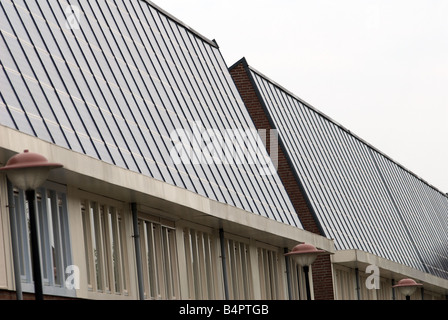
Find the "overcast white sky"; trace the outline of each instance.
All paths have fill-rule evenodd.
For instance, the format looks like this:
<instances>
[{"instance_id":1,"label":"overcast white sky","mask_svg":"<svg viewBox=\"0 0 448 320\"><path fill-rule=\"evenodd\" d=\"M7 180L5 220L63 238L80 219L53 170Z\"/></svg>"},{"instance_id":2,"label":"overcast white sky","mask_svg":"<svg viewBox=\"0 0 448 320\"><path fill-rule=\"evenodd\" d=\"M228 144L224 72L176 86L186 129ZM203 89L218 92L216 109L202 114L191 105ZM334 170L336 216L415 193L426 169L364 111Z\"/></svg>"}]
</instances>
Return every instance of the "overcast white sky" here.
<instances>
[{"instance_id":1,"label":"overcast white sky","mask_svg":"<svg viewBox=\"0 0 448 320\"><path fill-rule=\"evenodd\" d=\"M250 65L329 116L443 192L448 192L448 1L441 0L227 0L153 0L156 4L206 37L216 40L228 66L245 56Z\"/></svg>"}]
</instances>

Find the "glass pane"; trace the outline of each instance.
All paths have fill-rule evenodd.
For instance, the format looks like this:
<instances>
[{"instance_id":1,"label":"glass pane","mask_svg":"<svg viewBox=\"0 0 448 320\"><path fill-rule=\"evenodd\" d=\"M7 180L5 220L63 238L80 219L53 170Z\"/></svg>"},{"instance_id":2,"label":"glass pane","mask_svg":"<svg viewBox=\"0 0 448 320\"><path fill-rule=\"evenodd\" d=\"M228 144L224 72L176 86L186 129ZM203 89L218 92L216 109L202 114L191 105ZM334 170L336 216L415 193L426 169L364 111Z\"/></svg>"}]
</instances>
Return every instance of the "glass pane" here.
<instances>
[{"instance_id":1,"label":"glass pane","mask_svg":"<svg viewBox=\"0 0 448 320\"><path fill-rule=\"evenodd\" d=\"M126 244L125 240L126 238L124 232L123 222L121 216L122 215L118 215L118 220L117 231L118 235L117 237L117 241L119 241L120 258L121 263L119 267L119 269L121 276L121 283L123 291L127 291L126 271L125 266L126 260L127 262L125 255L124 247Z\"/></svg>"},{"instance_id":2,"label":"glass pane","mask_svg":"<svg viewBox=\"0 0 448 320\"><path fill-rule=\"evenodd\" d=\"M146 248L146 256L148 268L149 278L150 297L155 298L157 297L157 283L155 255L154 236L153 227L152 223L145 222L145 226L146 226L145 230Z\"/></svg>"},{"instance_id":3,"label":"glass pane","mask_svg":"<svg viewBox=\"0 0 448 320\"><path fill-rule=\"evenodd\" d=\"M111 260L110 253L110 226L108 222L108 212L109 208L103 205L99 205L99 223L100 231L99 235L101 243L101 256L103 267L102 265L103 279L105 280L104 284L104 288L106 292L110 292L112 288L111 287L111 282L112 282L110 270L110 264Z\"/></svg>"},{"instance_id":4,"label":"glass pane","mask_svg":"<svg viewBox=\"0 0 448 320\"><path fill-rule=\"evenodd\" d=\"M84 243L85 253L85 257L87 273L87 281L89 289L92 288L91 269L94 266L91 266L90 250L91 246L90 236L91 232L90 225L91 218L90 213L87 212L85 203L82 203L81 206L82 223L83 229Z\"/></svg>"},{"instance_id":5,"label":"glass pane","mask_svg":"<svg viewBox=\"0 0 448 320\"><path fill-rule=\"evenodd\" d=\"M14 192L14 197L16 209L15 213L17 219L16 223L18 231L18 242L20 262L21 278L23 282L29 282L32 280L31 269L31 264L29 226L29 220L28 203L25 199L24 191L15 189Z\"/></svg>"},{"instance_id":6,"label":"glass pane","mask_svg":"<svg viewBox=\"0 0 448 320\"><path fill-rule=\"evenodd\" d=\"M117 236L117 226L115 214L112 209L108 211L107 215L109 230L110 246L112 262L112 268L114 288L115 293L120 293L121 289L120 284L120 271L119 273L120 257L119 249L120 245Z\"/></svg>"},{"instance_id":7,"label":"glass pane","mask_svg":"<svg viewBox=\"0 0 448 320\"><path fill-rule=\"evenodd\" d=\"M92 202L90 204L90 222L91 228L92 250L94 264L94 268L96 283L96 287L98 291L103 290L102 271L101 256L100 248L101 243L99 222L99 218L98 207L96 203Z\"/></svg>"}]
</instances>

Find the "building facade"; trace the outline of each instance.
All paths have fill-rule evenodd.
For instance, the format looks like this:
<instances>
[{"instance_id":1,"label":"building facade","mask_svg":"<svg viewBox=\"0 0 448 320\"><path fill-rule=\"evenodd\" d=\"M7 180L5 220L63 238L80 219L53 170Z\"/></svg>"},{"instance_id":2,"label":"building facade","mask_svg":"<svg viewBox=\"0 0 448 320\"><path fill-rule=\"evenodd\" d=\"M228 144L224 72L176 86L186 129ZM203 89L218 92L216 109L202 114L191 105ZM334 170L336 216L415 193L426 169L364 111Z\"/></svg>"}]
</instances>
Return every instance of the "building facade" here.
<instances>
[{"instance_id":1,"label":"building facade","mask_svg":"<svg viewBox=\"0 0 448 320\"><path fill-rule=\"evenodd\" d=\"M332 240L305 231L277 173L271 170L266 150L241 99L215 42L209 40L148 1L59 1L52 3L37 1L6 1L0 3L1 26L0 101L0 164L5 165L10 157L27 149L62 164L36 192L36 202L41 262L45 296L50 297L101 299L270 299L304 298L304 284L302 271L282 255L298 243L307 242L330 253L335 252ZM0 284L3 298L13 297L21 291L26 296L34 291L28 225L30 213L23 192L12 185L1 173L1 221ZM212 141L212 134L226 133L226 148L221 155Z\"/></svg>"},{"instance_id":2,"label":"building facade","mask_svg":"<svg viewBox=\"0 0 448 320\"><path fill-rule=\"evenodd\" d=\"M424 284L424 291L417 292L413 298L442 299L447 293L446 266L442 249L434 249L403 226L404 231L392 246L400 246L411 238L423 243L404 246L405 257L401 260L360 245L357 240L372 246L369 232L318 209L317 204L329 209L331 204L315 199L329 190L323 183L309 186L294 162L280 129L277 167L269 153L277 139L271 139L271 129L279 129L279 123L273 121L253 80L250 84L265 111L256 114L234 75L235 68L228 68L216 44L149 1L141 0L74 1L2 0L0 6L0 167L4 166L11 157L28 149L64 166L52 171L47 181L36 190L35 202L44 295L49 299L306 299L305 275L301 268L283 255L299 243L308 243L330 254L318 258L311 268L311 298L316 299L402 299L392 284L403 277L411 277ZM5 173L0 172L0 299L32 298L34 290L29 228L30 210L23 191L9 181ZM417 229L442 246L446 244L446 200L425 189L435 210L426 210L424 215L441 214L439 225L423 223ZM377 268L380 286L371 289L370 266ZM246 64L242 70L250 77L256 77ZM336 227L352 229L360 233L345 233ZM334 225L325 224L325 216L338 222ZM375 230L387 227L371 223ZM347 211L357 222L361 218Z\"/></svg>"},{"instance_id":3,"label":"building facade","mask_svg":"<svg viewBox=\"0 0 448 320\"><path fill-rule=\"evenodd\" d=\"M44 292L47 297L97 299L140 299L139 292L146 299L226 299L224 269L226 273L227 299L288 299L288 281L284 251L299 242L313 243L331 253L334 247L331 241L302 230L199 195L187 190L104 162L2 126L2 137L7 136L9 142L2 144L2 160L19 151L17 145L26 144L30 149L64 164L64 168L55 170L45 184L37 190L37 199ZM22 191L7 185L6 177L2 176L2 249L1 269L2 298L15 298L16 285L14 265L19 265L21 286L24 296L33 291L27 221L28 214ZM18 259L14 261L11 225L15 225L17 236ZM135 241L139 241L141 258L137 258ZM297 295L304 290L303 286L294 288ZM139 278L137 264L140 259L141 275ZM14 197L14 202L8 202L9 193ZM297 274L292 274L290 279L296 279Z\"/></svg>"},{"instance_id":4,"label":"building facade","mask_svg":"<svg viewBox=\"0 0 448 320\"><path fill-rule=\"evenodd\" d=\"M335 298L340 299L393 299L400 298L399 292L391 287L402 278L411 277L426 283L422 292L415 293L415 297L445 299L448 274L448 227L448 199L446 195L388 157L315 108L253 68L243 58L229 68L233 78L257 128L277 131L279 141L278 162L278 172L306 230L335 240L336 254L331 257ZM371 284L374 269L380 277L376 284ZM330 278L331 273L327 270L325 277Z\"/></svg>"}]
</instances>

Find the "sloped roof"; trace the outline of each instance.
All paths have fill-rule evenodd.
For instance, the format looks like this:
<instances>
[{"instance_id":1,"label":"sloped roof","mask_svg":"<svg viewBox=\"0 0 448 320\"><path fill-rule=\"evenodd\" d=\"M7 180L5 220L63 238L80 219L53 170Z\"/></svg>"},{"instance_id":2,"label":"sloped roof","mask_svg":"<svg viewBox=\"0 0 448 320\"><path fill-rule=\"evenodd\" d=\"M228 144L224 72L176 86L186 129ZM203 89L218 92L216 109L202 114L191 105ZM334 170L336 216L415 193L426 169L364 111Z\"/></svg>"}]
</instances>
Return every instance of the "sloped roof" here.
<instances>
[{"instance_id":1,"label":"sloped roof","mask_svg":"<svg viewBox=\"0 0 448 320\"><path fill-rule=\"evenodd\" d=\"M448 279L448 197L444 194L333 120L253 68L252 69L244 58L233 66L243 63L272 126L278 130L280 142L300 183L304 190L322 230L327 237L333 238L337 249L359 249L382 257Z\"/></svg>"},{"instance_id":2,"label":"sloped roof","mask_svg":"<svg viewBox=\"0 0 448 320\"><path fill-rule=\"evenodd\" d=\"M241 100L216 43L207 39L148 1L131 0L101 1L66 1L5 0L0 2L0 124L40 138L58 145L186 189L216 200L293 226L302 227L277 174L261 175L258 166L247 160L232 164L175 162L171 156L175 144L173 132L183 131L188 133L210 129L222 132L231 129L254 129L254 125ZM234 141L235 145L245 148L252 141ZM204 148L202 140L198 146Z\"/></svg>"}]
</instances>

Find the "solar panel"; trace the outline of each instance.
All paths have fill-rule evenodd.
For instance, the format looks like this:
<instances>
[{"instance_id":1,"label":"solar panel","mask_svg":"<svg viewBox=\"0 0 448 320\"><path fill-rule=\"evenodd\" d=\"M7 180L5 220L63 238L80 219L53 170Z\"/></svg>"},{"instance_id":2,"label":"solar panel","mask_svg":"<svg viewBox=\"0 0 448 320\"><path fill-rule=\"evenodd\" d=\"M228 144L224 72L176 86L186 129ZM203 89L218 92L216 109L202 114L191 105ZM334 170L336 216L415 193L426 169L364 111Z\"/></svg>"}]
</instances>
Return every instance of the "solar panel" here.
<instances>
[{"instance_id":1,"label":"solar panel","mask_svg":"<svg viewBox=\"0 0 448 320\"><path fill-rule=\"evenodd\" d=\"M448 278L448 197L443 194L328 117L248 65L246 69L250 76L273 126L279 131L279 137L284 146L285 152L291 161L292 168L297 174L326 237L335 239L335 245L338 250L351 249L359 249L382 257L444 278Z\"/></svg>"},{"instance_id":2,"label":"solar panel","mask_svg":"<svg viewBox=\"0 0 448 320\"><path fill-rule=\"evenodd\" d=\"M192 191L209 198L300 228L301 224L277 174L263 175L254 159L256 155L247 152L240 163L203 162L173 161L173 149L178 141L173 140L176 132L181 132L194 138L188 144L197 144L190 156L211 146L203 132L215 132L223 134L229 130L256 130L238 93L216 44L200 35L148 1L41 1L5 0L0 3L1 26L0 89L0 124L17 129L45 140L104 161ZM261 152L259 146L248 138L234 143L242 149L252 148Z\"/></svg>"}]
</instances>

